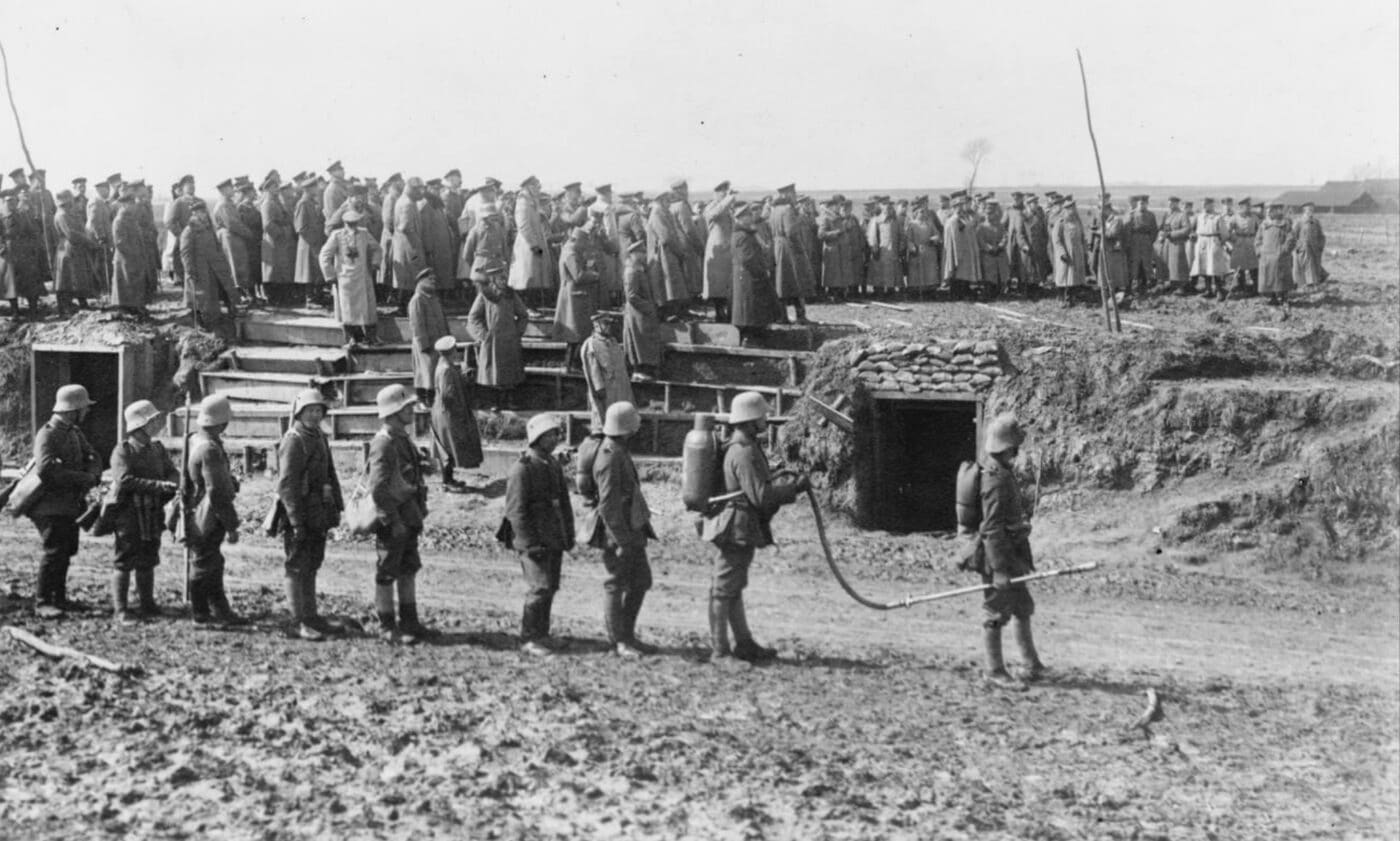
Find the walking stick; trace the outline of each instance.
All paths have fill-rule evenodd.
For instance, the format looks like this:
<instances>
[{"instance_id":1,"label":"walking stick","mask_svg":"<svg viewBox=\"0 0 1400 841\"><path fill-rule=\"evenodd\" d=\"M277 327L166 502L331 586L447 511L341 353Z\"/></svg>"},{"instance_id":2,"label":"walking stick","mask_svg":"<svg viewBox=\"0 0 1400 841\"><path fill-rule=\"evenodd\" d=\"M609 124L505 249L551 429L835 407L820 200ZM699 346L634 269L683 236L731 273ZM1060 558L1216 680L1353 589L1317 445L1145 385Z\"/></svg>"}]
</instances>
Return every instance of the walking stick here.
<instances>
[{"instance_id":1,"label":"walking stick","mask_svg":"<svg viewBox=\"0 0 1400 841\"><path fill-rule=\"evenodd\" d=\"M1100 288L1103 311L1107 328L1112 332L1121 332L1117 303L1108 287L1107 280L1105 245L1106 241L1107 208L1101 198L1107 192L1103 174L1100 155L1092 123L1085 71L1080 50L1076 50L1084 96L1087 123L1097 168L1101 196L1099 235L1097 247L1098 255L1096 274Z\"/></svg>"}]
</instances>

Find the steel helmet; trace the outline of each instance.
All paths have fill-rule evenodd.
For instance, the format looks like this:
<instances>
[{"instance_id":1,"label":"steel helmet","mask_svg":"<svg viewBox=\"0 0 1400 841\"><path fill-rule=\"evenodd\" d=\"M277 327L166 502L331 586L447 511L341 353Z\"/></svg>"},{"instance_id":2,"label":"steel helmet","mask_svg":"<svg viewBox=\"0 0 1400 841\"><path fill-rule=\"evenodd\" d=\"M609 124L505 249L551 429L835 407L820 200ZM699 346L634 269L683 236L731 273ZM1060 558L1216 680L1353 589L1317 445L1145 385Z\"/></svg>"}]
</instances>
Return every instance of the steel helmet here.
<instances>
[{"instance_id":1,"label":"steel helmet","mask_svg":"<svg viewBox=\"0 0 1400 841\"><path fill-rule=\"evenodd\" d=\"M71 384L60 387L56 393L53 412L77 411L88 407L93 404L85 387L78 384Z\"/></svg>"},{"instance_id":2,"label":"steel helmet","mask_svg":"<svg viewBox=\"0 0 1400 841\"><path fill-rule=\"evenodd\" d=\"M763 396L757 392L747 391L736 396L731 403L728 423L734 425L751 421L766 419L769 415L770 409Z\"/></svg>"},{"instance_id":3,"label":"steel helmet","mask_svg":"<svg viewBox=\"0 0 1400 841\"><path fill-rule=\"evenodd\" d=\"M137 400L124 409L124 420L127 431L131 432L143 428L159 416L161 412L150 400Z\"/></svg>"},{"instance_id":4,"label":"steel helmet","mask_svg":"<svg viewBox=\"0 0 1400 841\"><path fill-rule=\"evenodd\" d=\"M306 407L318 405L329 410L329 403L319 389L309 388L299 392L293 403L292 414L294 420Z\"/></svg>"},{"instance_id":5,"label":"steel helmet","mask_svg":"<svg viewBox=\"0 0 1400 841\"><path fill-rule=\"evenodd\" d=\"M987 428L984 448L989 455L1004 452L1010 449L1020 447L1025 438L1024 430L1013 413L1004 413L994 418Z\"/></svg>"},{"instance_id":6,"label":"steel helmet","mask_svg":"<svg viewBox=\"0 0 1400 841\"><path fill-rule=\"evenodd\" d=\"M526 425L526 432L527 444L532 445L541 437L549 432L562 430L562 426L557 416L552 413L544 412L530 417Z\"/></svg>"},{"instance_id":7,"label":"steel helmet","mask_svg":"<svg viewBox=\"0 0 1400 841\"><path fill-rule=\"evenodd\" d=\"M396 414L404 408L417 402L417 397L407 388L401 385L396 384L387 386L380 390L376 397L379 418L384 419Z\"/></svg>"},{"instance_id":8,"label":"steel helmet","mask_svg":"<svg viewBox=\"0 0 1400 841\"><path fill-rule=\"evenodd\" d=\"M205 397L201 402L197 422L200 427L211 427L228 423L232 417L231 405L227 396L220 394L215 394Z\"/></svg>"},{"instance_id":9,"label":"steel helmet","mask_svg":"<svg viewBox=\"0 0 1400 841\"><path fill-rule=\"evenodd\" d=\"M619 401L609 406L606 413L603 432L608 436L619 436L630 435L638 431L641 425L641 418L636 408L632 403L625 401Z\"/></svg>"}]
</instances>

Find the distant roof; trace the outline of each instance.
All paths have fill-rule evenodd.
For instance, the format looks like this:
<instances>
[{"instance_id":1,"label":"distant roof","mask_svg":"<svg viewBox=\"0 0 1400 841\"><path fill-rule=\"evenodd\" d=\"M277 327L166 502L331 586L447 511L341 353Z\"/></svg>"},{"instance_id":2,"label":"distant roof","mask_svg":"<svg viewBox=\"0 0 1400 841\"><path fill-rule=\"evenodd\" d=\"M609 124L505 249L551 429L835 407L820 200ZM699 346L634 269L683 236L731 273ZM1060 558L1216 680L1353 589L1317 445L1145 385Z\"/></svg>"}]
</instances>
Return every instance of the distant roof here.
<instances>
[{"instance_id":1,"label":"distant roof","mask_svg":"<svg viewBox=\"0 0 1400 841\"><path fill-rule=\"evenodd\" d=\"M1289 191L1280 195L1273 200L1276 203L1282 204L1289 207L1296 207L1310 201L1319 204L1323 204L1317 199L1318 193L1315 191L1300 190L1298 191Z\"/></svg>"}]
</instances>

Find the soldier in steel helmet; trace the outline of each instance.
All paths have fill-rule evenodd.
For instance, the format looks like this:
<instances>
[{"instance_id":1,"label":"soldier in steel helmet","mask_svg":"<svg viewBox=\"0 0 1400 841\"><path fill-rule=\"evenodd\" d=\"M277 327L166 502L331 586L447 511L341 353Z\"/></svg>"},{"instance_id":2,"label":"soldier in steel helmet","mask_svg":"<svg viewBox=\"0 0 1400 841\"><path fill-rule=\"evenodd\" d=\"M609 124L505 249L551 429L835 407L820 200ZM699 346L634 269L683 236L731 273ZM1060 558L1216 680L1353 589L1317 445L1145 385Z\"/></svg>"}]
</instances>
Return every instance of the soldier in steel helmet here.
<instances>
[{"instance_id":1,"label":"soldier in steel helmet","mask_svg":"<svg viewBox=\"0 0 1400 841\"><path fill-rule=\"evenodd\" d=\"M112 582L113 617L124 624L132 624L144 617L158 616L160 612L154 597L155 568L159 563L165 504L175 497L178 488L179 470L159 441L153 440L151 431L161 412L150 400L137 400L125 409L126 438L115 446L111 456L112 485L107 499L115 541L114 571ZM134 573L140 612L129 610L128 591Z\"/></svg>"},{"instance_id":2,"label":"soldier in steel helmet","mask_svg":"<svg viewBox=\"0 0 1400 841\"><path fill-rule=\"evenodd\" d=\"M417 397L403 385L390 385L380 390L376 399L378 414L383 424L371 441L368 463L368 489L378 513L378 524L375 531L377 562L375 578L375 605L381 628L380 637L388 642L408 645L434 633L420 623L416 601L416 574L420 570L419 539L427 513L427 488L420 458L410 435ZM398 600L397 622L395 614L395 595Z\"/></svg>"},{"instance_id":3,"label":"soldier in steel helmet","mask_svg":"<svg viewBox=\"0 0 1400 841\"><path fill-rule=\"evenodd\" d=\"M87 606L67 597L66 578L70 562L79 545L79 527L76 521L85 509L87 492L97 485L102 469L97 454L79 428L93 403L83 385L71 384L58 388L51 417L37 433L34 444L34 470L40 482L39 495L27 512L42 537L43 553L39 568L35 604L37 613L44 618L56 618L65 611L83 611Z\"/></svg>"},{"instance_id":4,"label":"soldier in steel helmet","mask_svg":"<svg viewBox=\"0 0 1400 841\"><path fill-rule=\"evenodd\" d=\"M720 550L710 589L709 616L712 662L721 663L730 658L754 662L774 659L777 650L757 644L748 625L742 593L748 584L748 572L757 549L773 545L770 521L780 507L792 502L810 487L809 479L788 474L772 475L760 441L767 427L769 408L761 393L744 391L732 401L728 421L733 433L725 446L722 473L724 480L723 495L736 494L703 521L702 538L715 544ZM729 630L733 628L734 646L730 647Z\"/></svg>"},{"instance_id":5,"label":"soldier in steel helmet","mask_svg":"<svg viewBox=\"0 0 1400 841\"><path fill-rule=\"evenodd\" d=\"M344 503L329 444L320 427L329 406L319 389L311 388L298 393L292 407L292 424L279 443L277 494L286 518L282 526L287 593L296 635L305 640L319 641L328 630L340 630L319 618L316 601L316 576L324 560L328 531L339 523Z\"/></svg>"},{"instance_id":6,"label":"soldier in steel helmet","mask_svg":"<svg viewBox=\"0 0 1400 841\"><path fill-rule=\"evenodd\" d=\"M225 395L214 394L206 397L200 404L197 422L200 429L191 437L187 471L187 504L193 509L185 524L185 541L192 555L189 593L194 624L207 627L235 626L247 623L232 611L224 587L225 560L221 550L223 543L235 544L240 541L239 516L233 504L240 485L233 475L221 438L232 418L231 404Z\"/></svg>"},{"instance_id":7,"label":"soldier in steel helmet","mask_svg":"<svg viewBox=\"0 0 1400 841\"><path fill-rule=\"evenodd\" d=\"M640 429L641 418L633 403L621 401L608 406L603 425L604 441L599 445L593 461L593 478L597 496L596 507L590 511L580 530L590 546L601 548L607 576L604 582L605 600L605 623L609 641L618 656L633 658L657 652L657 648L639 641L636 635L636 622L646 594L652 584L652 574L646 550L647 541L657 537L650 523L650 514L628 446L629 439Z\"/></svg>"},{"instance_id":8,"label":"soldier in steel helmet","mask_svg":"<svg viewBox=\"0 0 1400 841\"><path fill-rule=\"evenodd\" d=\"M1035 604L1025 583L1012 583L1012 579L1035 571L1029 540L1031 525L1023 507L1020 491L1016 484L1013 465L1025 436L1022 427L1013 414L1003 414L994 419L987 430L980 477L981 516L978 537L984 583L988 584L983 607L983 621L987 679L999 687L1021 690L1026 686L1006 670L1002 653L1002 628L1014 618L1017 640L1030 682L1041 679L1046 671L1034 646L1031 625Z\"/></svg>"},{"instance_id":9,"label":"soldier in steel helmet","mask_svg":"<svg viewBox=\"0 0 1400 841\"><path fill-rule=\"evenodd\" d=\"M522 652L536 656L549 655L561 645L550 637L551 604L560 586L563 553L572 549L575 543L573 515L568 486L560 463L553 453L562 438L563 429L557 415L546 412L531 416L526 427L527 447L508 473L505 517L498 535L503 542L522 553L521 564L527 590L521 621Z\"/></svg>"}]
</instances>

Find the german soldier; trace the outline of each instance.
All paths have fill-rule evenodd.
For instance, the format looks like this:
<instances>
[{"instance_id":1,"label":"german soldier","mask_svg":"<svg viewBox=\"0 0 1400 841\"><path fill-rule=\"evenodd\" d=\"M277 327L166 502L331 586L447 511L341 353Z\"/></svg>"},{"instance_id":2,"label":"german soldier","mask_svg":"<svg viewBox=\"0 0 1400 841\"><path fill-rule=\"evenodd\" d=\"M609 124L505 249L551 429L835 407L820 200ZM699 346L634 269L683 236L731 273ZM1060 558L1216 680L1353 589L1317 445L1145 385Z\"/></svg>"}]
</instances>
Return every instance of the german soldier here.
<instances>
[{"instance_id":1,"label":"german soldier","mask_svg":"<svg viewBox=\"0 0 1400 841\"><path fill-rule=\"evenodd\" d=\"M986 585L983 626L988 680L999 687L1023 691L1025 685L1007 672L1002 655L1002 627L1014 618L1016 622L1016 635L1029 681L1043 678L1045 668L1039 659L1033 640L1030 620L1036 606L1025 583L1012 584L1011 579L1034 572L1034 565L1029 542L1031 527L1022 505L1020 491L1016 486L1013 465L1025 434L1014 415L1004 414L994 419L987 432L984 457L981 463L981 518L976 551L983 556L982 575Z\"/></svg>"},{"instance_id":2,"label":"german soldier","mask_svg":"<svg viewBox=\"0 0 1400 841\"><path fill-rule=\"evenodd\" d=\"M585 522L580 534L587 535L589 545L601 549L607 576L604 583L606 628L610 644L619 656L632 658L655 653L657 649L638 640L635 631L637 619L645 596L652 583L652 575L646 551L647 540L657 538L650 524L649 509L643 495L636 469L627 446L628 439L640 428L640 415L630 402L617 402L607 409L603 430L606 440L600 444L594 460L593 477L599 499L590 521Z\"/></svg>"},{"instance_id":3,"label":"german soldier","mask_svg":"<svg viewBox=\"0 0 1400 841\"><path fill-rule=\"evenodd\" d=\"M633 395L626 365L626 356L623 346L614 338L616 314L600 310L591 314L593 332L582 344L580 354L592 426L601 427L606 410L611 404L622 401L633 402Z\"/></svg>"},{"instance_id":4,"label":"german soldier","mask_svg":"<svg viewBox=\"0 0 1400 841\"><path fill-rule=\"evenodd\" d=\"M457 343L454 336L444 335L438 339L434 347L438 358L434 376L435 399L431 411L432 431L435 443L443 460L442 473L443 490L452 493L466 493L466 485L453 477L455 468L475 468L481 465L483 458L479 429L476 420L471 391L464 378L456 357Z\"/></svg>"},{"instance_id":5,"label":"german soldier","mask_svg":"<svg viewBox=\"0 0 1400 841\"><path fill-rule=\"evenodd\" d=\"M318 641L329 626L319 618L316 603L316 575L324 560L328 530L338 524L344 504L329 445L321 430L321 423L329 406L319 390L312 388L298 394L292 406L293 423L281 440L278 449L278 497L286 516L283 533L287 593L296 633L303 640Z\"/></svg>"},{"instance_id":6,"label":"german soldier","mask_svg":"<svg viewBox=\"0 0 1400 841\"><path fill-rule=\"evenodd\" d=\"M522 555L521 562L527 591L521 619L522 652L535 656L549 655L558 645L550 639L550 619L553 597L560 587L562 554L575 546L573 514L563 470L552 452L561 440L562 430L558 418L549 412L532 416L527 425L527 448L510 470L507 481L505 521L500 535Z\"/></svg>"},{"instance_id":7,"label":"german soldier","mask_svg":"<svg viewBox=\"0 0 1400 841\"><path fill-rule=\"evenodd\" d=\"M83 611L87 606L67 598L66 577L71 559L78 549L80 529L75 520L84 512L87 492L97 485L102 469L97 455L79 427L93 402L82 385L65 385L57 391L52 417L39 431L34 442L34 469L41 483L40 495L27 513L42 537L43 553L39 568L35 610L41 618L56 618L64 611Z\"/></svg>"},{"instance_id":8,"label":"german soldier","mask_svg":"<svg viewBox=\"0 0 1400 841\"><path fill-rule=\"evenodd\" d=\"M419 457L409 433L417 398L402 385L390 385L381 390L376 399L378 414L384 424L371 441L368 466L368 487L377 510L376 547L375 604L381 627L380 637L387 642L408 645L434 633L420 623L416 603L415 580L421 565L418 543L427 512L427 490ZM395 592L398 598L398 623L395 622Z\"/></svg>"},{"instance_id":9,"label":"german soldier","mask_svg":"<svg viewBox=\"0 0 1400 841\"><path fill-rule=\"evenodd\" d=\"M770 522L780 507L792 502L810 486L806 477L772 476L760 440L767 426L769 407L761 394L746 391L733 399L729 419L732 435L725 447L722 471L725 494L739 493L703 521L702 537L720 549L710 589L709 615L712 661L717 663L729 657L752 662L774 659L777 650L759 645L749 629L743 598L755 550L773 545ZM729 630L733 628L734 646L730 647Z\"/></svg>"},{"instance_id":10,"label":"german soldier","mask_svg":"<svg viewBox=\"0 0 1400 841\"><path fill-rule=\"evenodd\" d=\"M246 623L231 610L224 587L225 560L221 551L222 543L236 544L239 540L239 517L233 503L239 488L222 445L221 436L232 418L231 404L226 396L214 393L201 402L197 420L200 430L191 437L187 473L188 503L193 509L186 527L185 541L192 555L189 590L194 624L201 626L230 626Z\"/></svg>"},{"instance_id":11,"label":"german soldier","mask_svg":"<svg viewBox=\"0 0 1400 841\"><path fill-rule=\"evenodd\" d=\"M175 496L178 489L179 471L160 442L152 440L150 429L162 412L149 400L138 400L125 409L126 438L115 447L111 456L112 483L107 503L112 509L112 524L115 541L114 575L112 581L113 615L124 624L133 624L143 616L158 616L160 612L154 597L154 574L160 560L161 533L164 525L163 507ZM128 589L134 571L139 602L139 615L128 608Z\"/></svg>"}]
</instances>

